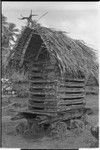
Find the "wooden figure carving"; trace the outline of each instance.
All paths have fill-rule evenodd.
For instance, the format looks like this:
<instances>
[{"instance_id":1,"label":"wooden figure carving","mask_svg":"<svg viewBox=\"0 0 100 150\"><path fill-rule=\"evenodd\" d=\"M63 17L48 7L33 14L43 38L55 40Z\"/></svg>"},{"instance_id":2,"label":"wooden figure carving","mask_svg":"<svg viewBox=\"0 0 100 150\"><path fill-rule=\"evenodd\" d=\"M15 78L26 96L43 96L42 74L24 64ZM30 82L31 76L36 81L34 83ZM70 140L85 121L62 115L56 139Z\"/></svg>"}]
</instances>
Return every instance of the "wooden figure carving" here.
<instances>
[{"instance_id":1,"label":"wooden figure carving","mask_svg":"<svg viewBox=\"0 0 100 150\"><path fill-rule=\"evenodd\" d=\"M39 15L33 14L32 13L32 9L31 12L29 16L30 17L24 17L21 15L22 18L18 18L21 20L25 20L26 18L27 22L27 26L30 26L32 23L32 17L37 16Z\"/></svg>"}]
</instances>

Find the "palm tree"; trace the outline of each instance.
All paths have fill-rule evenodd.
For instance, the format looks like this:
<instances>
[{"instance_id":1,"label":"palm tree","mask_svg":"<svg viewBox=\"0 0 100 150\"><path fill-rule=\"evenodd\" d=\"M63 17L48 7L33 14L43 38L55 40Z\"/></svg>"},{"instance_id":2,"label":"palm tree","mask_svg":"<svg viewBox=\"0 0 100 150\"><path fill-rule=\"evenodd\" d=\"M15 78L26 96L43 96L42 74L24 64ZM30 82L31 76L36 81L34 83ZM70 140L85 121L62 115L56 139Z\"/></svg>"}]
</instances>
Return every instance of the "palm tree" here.
<instances>
[{"instance_id":1,"label":"palm tree","mask_svg":"<svg viewBox=\"0 0 100 150\"><path fill-rule=\"evenodd\" d=\"M13 23L11 23L7 22L7 16L6 18L3 14L2 17L2 69L5 65L6 67L7 61L7 59L12 52L12 49L18 36L18 34L19 30L17 29L15 24Z\"/></svg>"},{"instance_id":2,"label":"palm tree","mask_svg":"<svg viewBox=\"0 0 100 150\"><path fill-rule=\"evenodd\" d=\"M18 34L19 30L17 29L15 24L13 23L9 23L8 31L9 41L10 43L13 42L15 43L16 39L18 36Z\"/></svg>"},{"instance_id":3,"label":"palm tree","mask_svg":"<svg viewBox=\"0 0 100 150\"><path fill-rule=\"evenodd\" d=\"M7 18L6 17L2 15L2 47L7 47L5 48L9 47L8 48L14 44L18 35L19 30L17 29L15 24L13 23L9 23L7 22Z\"/></svg>"},{"instance_id":4,"label":"palm tree","mask_svg":"<svg viewBox=\"0 0 100 150\"><path fill-rule=\"evenodd\" d=\"M7 18L6 17L2 15L2 47L3 49L9 47L9 42L7 34L7 30L8 26Z\"/></svg>"}]
</instances>

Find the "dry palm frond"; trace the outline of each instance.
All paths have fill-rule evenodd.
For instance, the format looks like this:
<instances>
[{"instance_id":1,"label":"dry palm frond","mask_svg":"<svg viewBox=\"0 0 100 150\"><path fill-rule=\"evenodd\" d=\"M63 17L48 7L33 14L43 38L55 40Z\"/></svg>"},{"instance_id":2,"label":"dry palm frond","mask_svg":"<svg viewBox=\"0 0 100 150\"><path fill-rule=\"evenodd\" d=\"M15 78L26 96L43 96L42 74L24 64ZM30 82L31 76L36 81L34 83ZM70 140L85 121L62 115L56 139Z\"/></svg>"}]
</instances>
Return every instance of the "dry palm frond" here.
<instances>
[{"instance_id":1,"label":"dry palm frond","mask_svg":"<svg viewBox=\"0 0 100 150\"><path fill-rule=\"evenodd\" d=\"M36 33L36 34L40 35L40 36L44 43L48 52L51 54L53 54L57 60L59 64L60 68L62 68L62 71L65 72L65 71L77 76L79 73L80 72L86 76L90 75L88 74L93 74L94 76L98 74L98 64L95 62L96 58L95 52L92 48L88 47L85 43L79 40L76 40L69 37L63 32L61 31L56 31L53 29L43 27L39 24L33 21L33 23L32 28L26 27L22 33L15 47L15 53L13 57L13 60L18 62L18 61L22 63L23 66L24 62L24 56L27 51L27 47L26 49L24 48L28 46L25 46L25 45L32 34ZM22 56L23 54L23 58Z\"/></svg>"}]
</instances>

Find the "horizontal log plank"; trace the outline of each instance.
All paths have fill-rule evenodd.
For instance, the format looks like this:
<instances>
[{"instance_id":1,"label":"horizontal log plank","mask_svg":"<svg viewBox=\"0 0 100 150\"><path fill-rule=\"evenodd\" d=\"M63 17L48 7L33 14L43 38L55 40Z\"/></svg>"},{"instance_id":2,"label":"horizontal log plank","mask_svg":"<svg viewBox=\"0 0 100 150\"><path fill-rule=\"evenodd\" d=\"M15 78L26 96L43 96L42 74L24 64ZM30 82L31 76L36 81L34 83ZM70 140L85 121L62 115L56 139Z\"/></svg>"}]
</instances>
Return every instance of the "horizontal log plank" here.
<instances>
[{"instance_id":1,"label":"horizontal log plank","mask_svg":"<svg viewBox=\"0 0 100 150\"><path fill-rule=\"evenodd\" d=\"M30 99L29 103L33 105L36 104L42 105L40 104L42 104L46 106L51 105L51 106L56 105L57 105L57 101L39 101L41 102L37 101L31 101Z\"/></svg>"},{"instance_id":2,"label":"horizontal log plank","mask_svg":"<svg viewBox=\"0 0 100 150\"><path fill-rule=\"evenodd\" d=\"M68 105L59 105L56 107L61 108L77 108L77 106L84 106L85 103L81 102L83 103L74 104Z\"/></svg>"},{"instance_id":3,"label":"horizontal log plank","mask_svg":"<svg viewBox=\"0 0 100 150\"><path fill-rule=\"evenodd\" d=\"M37 91L33 92L29 91L30 96L31 95L36 95L37 93L40 97L40 95L44 95L46 94L42 91L41 93L41 91Z\"/></svg>"},{"instance_id":4,"label":"horizontal log plank","mask_svg":"<svg viewBox=\"0 0 100 150\"><path fill-rule=\"evenodd\" d=\"M29 74L41 73L44 71L41 69L35 69L30 71L32 72Z\"/></svg>"},{"instance_id":5,"label":"horizontal log plank","mask_svg":"<svg viewBox=\"0 0 100 150\"><path fill-rule=\"evenodd\" d=\"M65 82L66 83L61 83L60 86L69 87L73 87L71 88L76 87L84 87L86 85L83 83L77 83Z\"/></svg>"},{"instance_id":6,"label":"horizontal log plank","mask_svg":"<svg viewBox=\"0 0 100 150\"><path fill-rule=\"evenodd\" d=\"M25 84L25 85L29 84L29 83L28 79L27 81L13 81L14 84Z\"/></svg>"},{"instance_id":7,"label":"horizontal log plank","mask_svg":"<svg viewBox=\"0 0 100 150\"><path fill-rule=\"evenodd\" d=\"M78 83L76 82L80 83L84 83L86 81L83 79L75 79L65 78L65 82L71 82Z\"/></svg>"},{"instance_id":8,"label":"horizontal log plank","mask_svg":"<svg viewBox=\"0 0 100 150\"><path fill-rule=\"evenodd\" d=\"M43 102L46 101L44 102L49 101L57 101L57 99L55 98L47 98L43 97L45 98L40 97L42 98L34 97L32 98L30 98L30 100L35 101L41 102L42 100Z\"/></svg>"},{"instance_id":9,"label":"horizontal log plank","mask_svg":"<svg viewBox=\"0 0 100 150\"><path fill-rule=\"evenodd\" d=\"M28 90L31 92L43 92L45 90L42 88L32 88L32 87Z\"/></svg>"},{"instance_id":10,"label":"horizontal log plank","mask_svg":"<svg viewBox=\"0 0 100 150\"><path fill-rule=\"evenodd\" d=\"M39 95L33 94L35 95L31 94L30 93L30 98L34 98L34 99L38 98L41 99L39 98L43 99L41 98L49 99L53 99L57 96L53 95Z\"/></svg>"},{"instance_id":11,"label":"horizontal log plank","mask_svg":"<svg viewBox=\"0 0 100 150\"><path fill-rule=\"evenodd\" d=\"M45 94L30 94L30 98L45 98Z\"/></svg>"},{"instance_id":12,"label":"horizontal log plank","mask_svg":"<svg viewBox=\"0 0 100 150\"><path fill-rule=\"evenodd\" d=\"M78 87L74 88L70 88L62 87L58 89L58 92L84 92L86 90L83 88L76 88Z\"/></svg>"},{"instance_id":13,"label":"horizontal log plank","mask_svg":"<svg viewBox=\"0 0 100 150\"><path fill-rule=\"evenodd\" d=\"M33 84L35 83L30 83L30 88L36 89L40 88L38 89L42 88L40 89L55 89L55 85L53 84L35 84L37 83Z\"/></svg>"},{"instance_id":14,"label":"horizontal log plank","mask_svg":"<svg viewBox=\"0 0 100 150\"><path fill-rule=\"evenodd\" d=\"M59 103L58 108L66 106L65 107L75 106L75 107L80 105L84 105L86 103L82 102L77 102L79 103L72 103L74 104L69 103L65 104L60 104Z\"/></svg>"},{"instance_id":15,"label":"horizontal log plank","mask_svg":"<svg viewBox=\"0 0 100 150\"><path fill-rule=\"evenodd\" d=\"M29 101L36 101L41 102L45 102L45 98L41 98L33 97L35 98L30 98Z\"/></svg>"},{"instance_id":16,"label":"horizontal log plank","mask_svg":"<svg viewBox=\"0 0 100 150\"><path fill-rule=\"evenodd\" d=\"M65 105L70 104L74 104L81 103L85 101L83 97L82 99L78 99L77 101L77 99L73 100L63 100L59 101L58 105L62 105L65 104L63 105L67 104Z\"/></svg>"},{"instance_id":17,"label":"horizontal log plank","mask_svg":"<svg viewBox=\"0 0 100 150\"><path fill-rule=\"evenodd\" d=\"M35 94L42 95L46 94L44 95L55 95L55 91L29 91L30 94Z\"/></svg>"},{"instance_id":18,"label":"horizontal log plank","mask_svg":"<svg viewBox=\"0 0 100 150\"><path fill-rule=\"evenodd\" d=\"M84 93L76 94L65 94L59 93L59 98L76 98L76 99L80 97L84 97L86 95Z\"/></svg>"},{"instance_id":19,"label":"horizontal log plank","mask_svg":"<svg viewBox=\"0 0 100 150\"><path fill-rule=\"evenodd\" d=\"M34 103L30 104L29 102L28 106L33 107L42 108L46 109L44 108L50 108L54 109L58 106L53 104L51 105L44 104L40 103L42 104L38 103Z\"/></svg>"},{"instance_id":20,"label":"horizontal log plank","mask_svg":"<svg viewBox=\"0 0 100 150\"><path fill-rule=\"evenodd\" d=\"M57 103L57 101L35 101L37 100L33 101L35 100L30 100L29 103L32 104L36 103L39 104L52 105L56 105Z\"/></svg>"},{"instance_id":21,"label":"horizontal log plank","mask_svg":"<svg viewBox=\"0 0 100 150\"><path fill-rule=\"evenodd\" d=\"M43 87L39 88L32 88L32 87L28 90L31 92L55 92L55 89L51 88L41 88Z\"/></svg>"},{"instance_id":22,"label":"horizontal log plank","mask_svg":"<svg viewBox=\"0 0 100 150\"><path fill-rule=\"evenodd\" d=\"M37 77L35 76L39 77L42 76L43 77L48 75L48 71L44 70L43 72L35 72L29 73L29 77ZM50 73L54 74L54 71L50 71Z\"/></svg>"},{"instance_id":23,"label":"horizontal log plank","mask_svg":"<svg viewBox=\"0 0 100 150\"><path fill-rule=\"evenodd\" d=\"M39 84L43 83L47 84L51 83L55 83L55 81L47 80L30 80L29 78L29 82L32 83L41 83Z\"/></svg>"},{"instance_id":24,"label":"horizontal log plank","mask_svg":"<svg viewBox=\"0 0 100 150\"><path fill-rule=\"evenodd\" d=\"M47 88L51 88L51 87L55 89L56 85L53 83L49 83L51 82L47 83L48 82L43 83L38 82L34 83L35 82L31 83L33 82L29 83L30 87L34 87L37 88L35 87L42 88L40 87Z\"/></svg>"},{"instance_id":25,"label":"horizontal log plank","mask_svg":"<svg viewBox=\"0 0 100 150\"><path fill-rule=\"evenodd\" d=\"M32 96L41 97L50 97L48 96L54 97L55 95L55 93L44 93L40 92L42 93L37 93L29 92L29 94L32 98Z\"/></svg>"},{"instance_id":26,"label":"horizontal log plank","mask_svg":"<svg viewBox=\"0 0 100 150\"><path fill-rule=\"evenodd\" d=\"M41 85L32 83L30 84L30 88L34 90L35 89L39 89L37 88L41 89L39 88L44 89L55 89L55 86L57 85L51 84L52 85L48 84L49 85L45 84L39 84ZM67 92L71 92L69 91L76 92L82 92L86 90L82 87L83 88L76 88L78 87L72 88L73 87L68 88L64 87L60 87L59 89L58 87L58 92L64 92L62 91Z\"/></svg>"},{"instance_id":27,"label":"horizontal log plank","mask_svg":"<svg viewBox=\"0 0 100 150\"><path fill-rule=\"evenodd\" d=\"M67 94L65 95L70 94L80 94L85 92L83 91L60 91L57 93L63 94Z\"/></svg>"}]
</instances>

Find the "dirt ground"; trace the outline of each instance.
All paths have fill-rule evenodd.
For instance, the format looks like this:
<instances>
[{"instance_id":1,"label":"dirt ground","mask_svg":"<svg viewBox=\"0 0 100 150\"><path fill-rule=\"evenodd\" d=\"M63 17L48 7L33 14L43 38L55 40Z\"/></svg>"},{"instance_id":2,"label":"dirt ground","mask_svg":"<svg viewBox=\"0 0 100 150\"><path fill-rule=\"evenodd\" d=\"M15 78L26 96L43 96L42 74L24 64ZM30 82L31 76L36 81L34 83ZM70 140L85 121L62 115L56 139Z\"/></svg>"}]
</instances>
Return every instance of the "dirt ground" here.
<instances>
[{"instance_id":1,"label":"dirt ground","mask_svg":"<svg viewBox=\"0 0 100 150\"><path fill-rule=\"evenodd\" d=\"M24 99L16 100L16 98L8 99L10 98L3 98L3 102L2 104L5 109L2 110L2 147L5 148L17 148L34 149L64 149L87 148L91 147L89 146L97 141L96 140L91 134L88 128L84 129L85 130L77 135L74 131L68 131L67 134L67 138L63 140L59 139L53 139L45 135L44 134L39 137L41 138L34 139L36 138L28 139L27 139L23 137L22 136L15 133L15 127L18 122L19 121L12 121L11 122L10 117L14 115L15 112L12 107L8 109L6 106L11 103L15 101L24 102L24 107L25 105L25 100L27 103L27 98L26 100ZM98 115L99 111L98 107L99 101L98 103L99 98L98 95L88 95L86 96L87 106L93 109L94 114L89 116L88 119L89 122L93 125L99 124L98 123ZM18 109L17 107L16 109Z\"/></svg>"}]
</instances>

